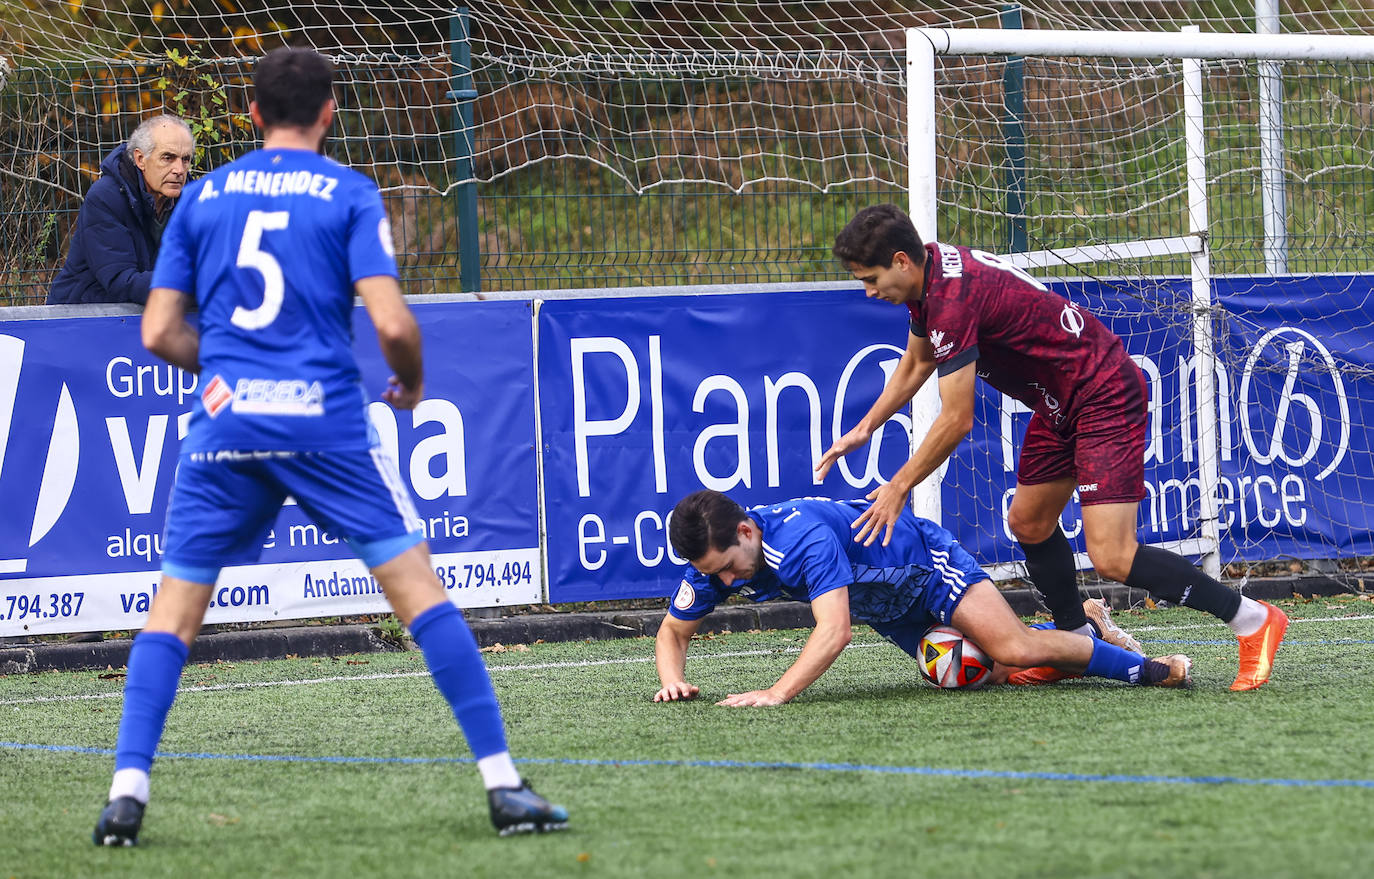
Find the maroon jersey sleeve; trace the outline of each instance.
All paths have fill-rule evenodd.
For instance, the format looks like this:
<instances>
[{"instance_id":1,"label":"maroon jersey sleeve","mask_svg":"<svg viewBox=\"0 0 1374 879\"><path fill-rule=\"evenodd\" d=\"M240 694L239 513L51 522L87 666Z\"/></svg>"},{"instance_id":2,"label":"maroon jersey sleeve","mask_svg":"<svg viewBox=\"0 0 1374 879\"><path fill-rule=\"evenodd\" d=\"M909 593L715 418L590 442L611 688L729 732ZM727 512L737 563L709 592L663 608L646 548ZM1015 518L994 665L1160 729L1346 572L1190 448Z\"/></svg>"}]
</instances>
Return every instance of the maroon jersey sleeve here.
<instances>
[{"instance_id":1,"label":"maroon jersey sleeve","mask_svg":"<svg viewBox=\"0 0 1374 879\"><path fill-rule=\"evenodd\" d=\"M927 289L922 301L909 306L912 314L911 330L915 335L927 337L932 345L938 374L943 376L956 371L979 358L979 313L976 301L970 299L970 291L965 289L964 259L956 248L938 242L926 246L932 265L926 277ZM938 295L928 295L938 289Z\"/></svg>"}]
</instances>

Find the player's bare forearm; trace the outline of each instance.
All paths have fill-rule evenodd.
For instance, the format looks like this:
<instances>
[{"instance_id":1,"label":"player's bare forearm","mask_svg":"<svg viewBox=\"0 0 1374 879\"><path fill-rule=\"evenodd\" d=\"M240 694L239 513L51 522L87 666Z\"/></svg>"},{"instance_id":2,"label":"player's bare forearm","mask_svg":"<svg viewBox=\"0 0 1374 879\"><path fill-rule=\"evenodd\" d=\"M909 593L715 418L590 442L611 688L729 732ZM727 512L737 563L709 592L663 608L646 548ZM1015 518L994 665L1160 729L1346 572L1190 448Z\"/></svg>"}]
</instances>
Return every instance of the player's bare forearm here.
<instances>
[{"instance_id":1,"label":"player's bare forearm","mask_svg":"<svg viewBox=\"0 0 1374 879\"><path fill-rule=\"evenodd\" d=\"M887 546L912 488L928 477L945 461L972 428L976 377L976 361L972 361L939 378L941 410L915 452L888 483L869 493L867 497L873 503L854 521L855 541L870 545L881 535L882 545Z\"/></svg>"},{"instance_id":2,"label":"player's bare forearm","mask_svg":"<svg viewBox=\"0 0 1374 879\"><path fill-rule=\"evenodd\" d=\"M765 690L730 695L716 704L733 707L778 705L790 701L812 684L828 670L852 639L847 586L823 594L812 601L812 612L816 619L816 625L797 659L774 685Z\"/></svg>"},{"instance_id":3,"label":"player's bare forearm","mask_svg":"<svg viewBox=\"0 0 1374 879\"><path fill-rule=\"evenodd\" d=\"M198 332L185 320L185 300L181 292L167 288L155 288L150 293L141 322L141 338L146 349L169 363L194 374L200 373Z\"/></svg>"},{"instance_id":4,"label":"player's bare forearm","mask_svg":"<svg viewBox=\"0 0 1374 879\"><path fill-rule=\"evenodd\" d=\"M771 688L776 693L785 701L789 701L807 688L827 671L852 640L852 628L847 622L818 626L809 637L799 657Z\"/></svg>"},{"instance_id":5,"label":"player's bare forearm","mask_svg":"<svg viewBox=\"0 0 1374 879\"><path fill-rule=\"evenodd\" d=\"M932 424L924 439L913 454L894 476L890 483L903 492L909 492L948 459L971 429L971 425L956 415L942 411Z\"/></svg>"},{"instance_id":6,"label":"player's bare forearm","mask_svg":"<svg viewBox=\"0 0 1374 879\"><path fill-rule=\"evenodd\" d=\"M195 329L183 322L179 328L164 336L154 346L148 346L148 350L169 363L193 374L199 374L201 368L198 355L199 347L199 337Z\"/></svg>"},{"instance_id":7,"label":"player's bare forearm","mask_svg":"<svg viewBox=\"0 0 1374 879\"><path fill-rule=\"evenodd\" d=\"M656 636L655 654L656 666L660 682L665 685L684 680L685 676L685 661L691 636L684 637L666 623L661 625Z\"/></svg>"},{"instance_id":8,"label":"player's bare forearm","mask_svg":"<svg viewBox=\"0 0 1374 879\"><path fill-rule=\"evenodd\" d=\"M413 392L418 392L423 383L423 367L421 337L418 325L401 294L397 280L389 276L376 276L361 279L355 283L355 288L362 299L376 330L381 351L386 362L395 375L396 383Z\"/></svg>"},{"instance_id":9,"label":"player's bare forearm","mask_svg":"<svg viewBox=\"0 0 1374 879\"><path fill-rule=\"evenodd\" d=\"M691 637L700 623L679 620L666 614L656 636L655 647L655 659L661 687L654 697L654 702L675 701L694 698L699 689L685 681L685 661Z\"/></svg>"},{"instance_id":10,"label":"player's bare forearm","mask_svg":"<svg viewBox=\"0 0 1374 879\"><path fill-rule=\"evenodd\" d=\"M407 388L418 389L423 385L423 362L420 335L418 325L413 318L407 323L402 325L386 336L379 331L379 342L384 359L395 375L396 380Z\"/></svg>"},{"instance_id":11,"label":"player's bare forearm","mask_svg":"<svg viewBox=\"0 0 1374 879\"><path fill-rule=\"evenodd\" d=\"M909 498L912 489L937 469L952 453L970 429L961 419L942 411L913 456L902 466L888 483L873 490L866 497L873 503L853 523L855 541L870 545L880 536L885 547L890 541L897 521Z\"/></svg>"},{"instance_id":12,"label":"player's bare forearm","mask_svg":"<svg viewBox=\"0 0 1374 879\"><path fill-rule=\"evenodd\" d=\"M910 402L934 369L933 361L928 362L911 354L910 350L903 357L888 384L870 409L853 428L834 442L815 465L815 474L818 480L824 478L835 461L866 444L877 429Z\"/></svg>"},{"instance_id":13,"label":"player's bare forearm","mask_svg":"<svg viewBox=\"0 0 1374 879\"><path fill-rule=\"evenodd\" d=\"M903 408L907 406L928 379L934 370L936 364L904 356L885 388L868 412L860 421L858 426L870 434Z\"/></svg>"}]
</instances>

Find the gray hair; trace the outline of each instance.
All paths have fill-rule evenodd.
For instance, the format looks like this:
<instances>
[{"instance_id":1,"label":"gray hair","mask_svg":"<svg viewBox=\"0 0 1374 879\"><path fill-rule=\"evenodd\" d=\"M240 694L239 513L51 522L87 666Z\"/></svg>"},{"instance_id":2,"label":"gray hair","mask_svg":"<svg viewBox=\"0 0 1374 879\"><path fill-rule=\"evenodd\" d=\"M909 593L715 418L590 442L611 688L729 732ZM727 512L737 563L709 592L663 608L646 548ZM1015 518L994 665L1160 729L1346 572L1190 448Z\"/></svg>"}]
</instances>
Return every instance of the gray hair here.
<instances>
[{"instance_id":1,"label":"gray hair","mask_svg":"<svg viewBox=\"0 0 1374 879\"><path fill-rule=\"evenodd\" d=\"M182 128L191 138L194 147L195 139L188 124L178 116L167 114L151 117L139 124L130 136L127 143L127 149L131 152L136 150L146 155L152 151L155 131L164 126L172 125Z\"/></svg>"}]
</instances>

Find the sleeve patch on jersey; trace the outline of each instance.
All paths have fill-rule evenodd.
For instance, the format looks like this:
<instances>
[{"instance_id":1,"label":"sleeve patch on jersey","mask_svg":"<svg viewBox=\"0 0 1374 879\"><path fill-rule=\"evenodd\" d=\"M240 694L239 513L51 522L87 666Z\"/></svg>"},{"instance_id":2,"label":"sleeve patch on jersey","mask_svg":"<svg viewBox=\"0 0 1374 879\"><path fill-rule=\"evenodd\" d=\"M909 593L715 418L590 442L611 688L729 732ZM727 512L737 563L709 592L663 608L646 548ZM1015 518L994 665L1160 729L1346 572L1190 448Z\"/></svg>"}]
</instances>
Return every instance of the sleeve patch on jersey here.
<instances>
[{"instance_id":1,"label":"sleeve patch on jersey","mask_svg":"<svg viewBox=\"0 0 1374 879\"><path fill-rule=\"evenodd\" d=\"M945 331L930 328L928 336L931 343L934 348L934 356L938 359L948 355L955 345L955 340L945 341Z\"/></svg>"},{"instance_id":2,"label":"sleeve patch on jersey","mask_svg":"<svg viewBox=\"0 0 1374 879\"><path fill-rule=\"evenodd\" d=\"M394 259L395 257L395 249L391 226L388 219L384 217L379 221L378 230L378 236L382 247L385 253Z\"/></svg>"},{"instance_id":3,"label":"sleeve patch on jersey","mask_svg":"<svg viewBox=\"0 0 1374 879\"><path fill-rule=\"evenodd\" d=\"M684 579L680 584L673 600L673 606L679 610L686 610L692 607L696 603L696 598L694 588Z\"/></svg>"}]
</instances>

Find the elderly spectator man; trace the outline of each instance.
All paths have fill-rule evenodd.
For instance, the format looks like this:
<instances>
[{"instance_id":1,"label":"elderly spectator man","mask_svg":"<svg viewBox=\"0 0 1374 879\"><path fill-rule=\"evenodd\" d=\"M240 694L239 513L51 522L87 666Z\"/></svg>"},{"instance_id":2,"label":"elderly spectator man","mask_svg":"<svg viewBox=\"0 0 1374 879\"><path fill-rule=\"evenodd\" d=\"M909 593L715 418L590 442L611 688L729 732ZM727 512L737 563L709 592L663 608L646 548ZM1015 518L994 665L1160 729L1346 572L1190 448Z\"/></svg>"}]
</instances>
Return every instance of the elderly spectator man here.
<instances>
[{"instance_id":1,"label":"elderly spectator man","mask_svg":"<svg viewBox=\"0 0 1374 879\"><path fill-rule=\"evenodd\" d=\"M192 163L195 145L189 125L176 116L162 115L145 120L135 130L126 144L119 145L101 163L102 177L91 186L79 214L66 261L54 281L47 298L47 304L146 302L161 234L182 191Z\"/></svg>"}]
</instances>

